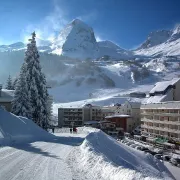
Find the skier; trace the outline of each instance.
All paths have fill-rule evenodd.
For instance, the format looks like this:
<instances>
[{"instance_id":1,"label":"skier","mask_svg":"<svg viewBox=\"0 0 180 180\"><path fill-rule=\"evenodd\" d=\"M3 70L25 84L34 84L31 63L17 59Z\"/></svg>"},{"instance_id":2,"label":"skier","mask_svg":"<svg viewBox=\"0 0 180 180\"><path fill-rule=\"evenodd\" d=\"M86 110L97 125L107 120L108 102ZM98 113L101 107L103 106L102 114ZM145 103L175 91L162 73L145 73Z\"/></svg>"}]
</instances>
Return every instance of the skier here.
<instances>
[{"instance_id":1,"label":"skier","mask_svg":"<svg viewBox=\"0 0 180 180\"><path fill-rule=\"evenodd\" d=\"M53 135L54 133L54 126L52 129Z\"/></svg>"},{"instance_id":2,"label":"skier","mask_svg":"<svg viewBox=\"0 0 180 180\"><path fill-rule=\"evenodd\" d=\"M72 129L70 127L70 133L72 133Z\"/></svg>"}]
</instances>

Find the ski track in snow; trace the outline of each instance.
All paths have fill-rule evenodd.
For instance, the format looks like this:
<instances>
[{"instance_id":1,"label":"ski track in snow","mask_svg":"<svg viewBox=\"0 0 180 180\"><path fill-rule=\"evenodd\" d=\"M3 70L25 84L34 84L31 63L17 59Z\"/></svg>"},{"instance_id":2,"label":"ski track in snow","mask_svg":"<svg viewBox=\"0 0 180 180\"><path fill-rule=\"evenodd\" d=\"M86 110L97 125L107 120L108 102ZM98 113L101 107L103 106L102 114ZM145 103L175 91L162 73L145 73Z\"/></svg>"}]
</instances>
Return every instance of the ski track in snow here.
<instances>
[{"instance_id":1,"label":"ski track in snow","mask_svg":"<svg viewBox=\"0 0 180 180\"><path fill-rule=\"evenodd\" d=\"M16 147L5 147L0 149L0 179L3 180L25 180L23 179L30 180L72 180L72 175L71 170L66 162L66 158L71 150L72 150L73 146L64 145L62 144L43 142L38 142L25 145L19 145ZM39 147L39 152L38 150Z\"/></svg>"},{"instance_id":2,"label":"ski track in snow","mask_svg":"<svg viewBox=\"0 0 180 180\"><path fill-rule=\"evenodd\" d=\"M122 166L117 167L113 162L117 160L111 161L111 158L106 157L107 153L112 154L113 152L109 145L104 142L110 142L113 146L114 141L104 141L103 140L101 144L99 138L102 136L96 136L92 141L87 141L87 136L91 132L97 132L99 131L91 128L78 128L78 134L69 134L69 128L57 131L54 138L46 141L38 141L31 143L26 142L22 144L14 144L10 146L5 146L0 149L0 180L111 180L115 180L120 178L126 180L144 179L151 180L160 178L145 177L143 174L147 174L145 172L141 174L137 171L132 170L131 165L137 166L137 164L122 164ZM122 162L128 161L128 157L122 157ZM117 156L116 152L114 157L119 161L119 159L122 155ZM103 136L101 137L106 139L109 137ZM92 133L88 139L91 140ZM148 168L152 169L151 164ZM125 147L119 147L121 150ZM94 151L92 147L96 148ZM168 180L168 177L164 179ZM103 149L98 149L101 147Z\"/></svg>"}]
</instances>

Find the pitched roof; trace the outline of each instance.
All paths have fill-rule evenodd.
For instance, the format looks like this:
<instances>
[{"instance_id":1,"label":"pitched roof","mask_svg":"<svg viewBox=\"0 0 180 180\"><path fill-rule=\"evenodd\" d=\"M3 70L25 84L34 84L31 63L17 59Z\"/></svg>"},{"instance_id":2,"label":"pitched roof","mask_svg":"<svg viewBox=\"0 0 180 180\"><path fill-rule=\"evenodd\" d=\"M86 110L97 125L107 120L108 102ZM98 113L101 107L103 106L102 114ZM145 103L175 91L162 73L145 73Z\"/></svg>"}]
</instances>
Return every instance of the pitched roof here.
<instances>
[{"instance_id":1,"label":"pitched roof","mask_svg":"<svg viewBox=\"0 0 180 180\"><path fill-rule=\"evenodd\" d=\"M122 114L115 114L113 115L104 117L108 119L109 118L118 118L116 117L123 118L127 118L132 117L130 115Z\"/></svg>"},{"instance_id":2,"label":"pitched roof","mask_svg":"<svg viewBox=\"0 0 180 180\"><path fill-rule=\"evenodd\" d=\"M157 82L155 85L155 87L150 91L150 95L152 93L165 91L168 86L176 84L180 79L180 78L173 78L172 80L168 81Z\"/></svg>"}]
</instances>

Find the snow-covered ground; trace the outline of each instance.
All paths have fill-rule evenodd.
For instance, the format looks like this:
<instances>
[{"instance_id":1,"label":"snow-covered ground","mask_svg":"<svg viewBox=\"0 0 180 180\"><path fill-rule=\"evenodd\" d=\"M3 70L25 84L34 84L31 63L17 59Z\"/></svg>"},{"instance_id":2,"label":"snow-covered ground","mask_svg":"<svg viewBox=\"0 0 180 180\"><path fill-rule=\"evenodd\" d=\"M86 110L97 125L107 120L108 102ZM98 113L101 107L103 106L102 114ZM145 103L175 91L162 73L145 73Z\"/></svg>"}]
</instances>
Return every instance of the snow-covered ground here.
<instances>
[{"instance_id":1,"label":"snow-covered ground","mask_svg":"<svg viewBox=\"0 0 180 180\"><path fill-rule=\"evenodd\" d=\"M4 144L0 149L0 180L57 180L61 179L68 180L115 180L119 179L132 180L139 180L144 179L148 180L155 179L173 179L172 175L163 164L152 156L118 143L117 141L99 130L85 127L78 128L78 134L70 134L68 129L61 129L54 135L42 130L29 120L20 118L9 113L1 109L0 114L0 124L1 140L0 142ZM22 137L20 142L17 137Z\"/></svg>"},{"instance_id":2,"label":"snow-covered ground","mask_svg":"<svg viewBox=\"0 0 180 180\"><path fill-rule=\"evenodd\" d=\"M68 180L72 179L75 180L110 180L123 179L127 180L138 179L136 180L145 179L171 179L167 169L157 160L150 156L146 156L142 153L124 146L120 146L117 142L101 132L93 132L91 129L92 133L87 136L85 140L84 139L85 134L81 134L75 135L67 133L58 133L54 139L48 142L41 141L16 145L7 146L0 149L0 174L1 180L10 180L8 179L19 180L30 179L37 180L57 180L61 179Z\"/></svg>"}]
</instances>

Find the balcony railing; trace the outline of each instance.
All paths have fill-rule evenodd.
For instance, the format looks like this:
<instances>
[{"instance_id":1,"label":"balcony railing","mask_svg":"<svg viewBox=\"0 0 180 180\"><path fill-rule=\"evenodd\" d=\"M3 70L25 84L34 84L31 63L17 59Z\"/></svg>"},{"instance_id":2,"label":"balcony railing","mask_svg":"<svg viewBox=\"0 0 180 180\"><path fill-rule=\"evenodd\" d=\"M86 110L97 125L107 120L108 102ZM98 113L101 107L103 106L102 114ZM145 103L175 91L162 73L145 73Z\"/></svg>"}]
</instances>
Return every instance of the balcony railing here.
<instances>
[{"instance_id":1,"label":"balcony railing","mask_svg":"<svg viewBox=\"0 0 180 180\"><path fill-rule=\"evenodd\" d=\"M160 112L141 112L141 115L148 115L153 116L151 115L164 116L169 116L176 117L180 117L180 113L174 113Z\"/></svg>"},{"instance_id":2,"label":"balcony railing","mask_svg":"<svg viewBox=\"0 0 180 180\"><path fill-rule=\"evenodd\" d=\"M180 130L176 129L169 128L163 127L150 126L146 125L141 125L142 128L150 129L154 130L165 131L173 133L178 133L179 135L180 131Z\"/></svg>"},{"instance_id":3,"label":"balcony railing","mask_svg":"<svg viewBox=\"0 0 180 180\"><path fill-rule=\"evenodd\" d=\"M175 125L180 125L180 122L178 121L173 121L163 120L149 119L145 118L141 118L141 121L155 123L165 124L169 124L172 125L170 124Z\"/></svg>"}]
</instances>

